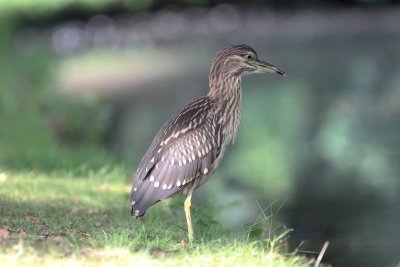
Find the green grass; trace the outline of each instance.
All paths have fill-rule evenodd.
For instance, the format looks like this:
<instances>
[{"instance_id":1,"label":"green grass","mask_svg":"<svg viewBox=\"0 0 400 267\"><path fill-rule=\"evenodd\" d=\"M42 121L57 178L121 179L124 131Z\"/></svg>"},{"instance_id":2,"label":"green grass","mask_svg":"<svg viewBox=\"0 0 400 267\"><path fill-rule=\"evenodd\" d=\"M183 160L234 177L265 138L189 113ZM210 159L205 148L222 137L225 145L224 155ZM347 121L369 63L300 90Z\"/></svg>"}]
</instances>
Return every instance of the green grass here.
<instances>
[{"instance_id":1,"label":"green grass","mask_svg":"<svg viewBox=\"0 0 400 267\"><path fill-rule=\"evenodd\" d=\"M212 212L194 207L194 216L197 239L193 244L187 244L184 218L180 198L164 202L150 209L143 220L133 220L129 215L129 188L124 168L105 166L99 170L88 170L76 176L74 171L54 171L49 173L30 171L6 171L0 173L0 234L0 261L3 266L23 265L40 266L86 265L91 266L138 266L150 264L154 266L178 266L182 265L199 266L309 266L309 260L286 252L285 240L288 231L280 231L281 236L271 235L271 223L268 217L263 215L241 235L235 235L223 229L212 219Z\"/></svg>"}]
</instances>

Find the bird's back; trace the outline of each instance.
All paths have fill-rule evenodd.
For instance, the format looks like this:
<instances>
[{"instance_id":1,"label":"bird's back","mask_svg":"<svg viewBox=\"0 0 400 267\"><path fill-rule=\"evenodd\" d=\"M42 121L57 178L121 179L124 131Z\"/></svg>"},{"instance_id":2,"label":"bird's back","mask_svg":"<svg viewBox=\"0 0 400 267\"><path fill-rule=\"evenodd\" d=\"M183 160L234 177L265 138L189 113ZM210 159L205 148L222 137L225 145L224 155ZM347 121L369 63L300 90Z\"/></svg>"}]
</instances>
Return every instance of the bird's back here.
<instances>
[{"instance_id":1,"label":"bird's back","mask_svg":"<svg viewBox=\"0 0 400 267\"><path fill-rule=\"evenodd\" d=\"M131 212L133 216L138 217L143 216L147 208L161 200L182 192L193 186L197 186L204 181L204 179L210 175L219 159L223 142L218 115L214 111L214 102L207 95L190 103L183 108L174 116L166 122L155 137L149 149L143 158L138 168L135 176L131 194Z\"/></svg>"}]
</instances>

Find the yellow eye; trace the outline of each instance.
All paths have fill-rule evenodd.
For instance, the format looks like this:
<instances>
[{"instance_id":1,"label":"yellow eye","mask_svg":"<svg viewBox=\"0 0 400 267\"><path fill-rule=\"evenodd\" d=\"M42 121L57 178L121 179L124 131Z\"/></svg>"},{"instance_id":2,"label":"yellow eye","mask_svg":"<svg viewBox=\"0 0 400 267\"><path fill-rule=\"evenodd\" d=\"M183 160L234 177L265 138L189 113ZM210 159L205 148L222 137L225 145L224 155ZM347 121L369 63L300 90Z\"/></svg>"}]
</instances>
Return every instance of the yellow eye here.
<instances>
[{"instance_id":1,"label":"yellow eye","mask_svg":"<svg viewBox=\"0 0 400 267\"><path fill-rule=\"evenodd\" d=\"M245 57L245 59L250 60L254 60L254 55L252 54L247 54L243 57Z\"/></svg>"}]
</instances>

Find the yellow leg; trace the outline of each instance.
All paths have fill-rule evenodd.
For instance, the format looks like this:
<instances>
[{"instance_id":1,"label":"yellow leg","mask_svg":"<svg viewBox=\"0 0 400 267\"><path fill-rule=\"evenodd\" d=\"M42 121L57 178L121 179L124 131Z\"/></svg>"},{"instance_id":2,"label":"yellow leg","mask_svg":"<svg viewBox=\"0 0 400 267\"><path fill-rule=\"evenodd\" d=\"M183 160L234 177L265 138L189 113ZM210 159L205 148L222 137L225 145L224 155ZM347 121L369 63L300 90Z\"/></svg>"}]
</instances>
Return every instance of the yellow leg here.
<instances>
[{"instance_id":1,"label":"yellow leg","mask_svg":"<svg viewBox=\"0 0 400 267\"><path fill-rule=\"evenodd\" d=\"M188 230L188 238L189 242L192 242L194 237L194 233L191 219L191 215L190 210L191 204L192 190L190 190L186 199L184 203L184 209L186 217Z\"/></svg>"}]
</instances>

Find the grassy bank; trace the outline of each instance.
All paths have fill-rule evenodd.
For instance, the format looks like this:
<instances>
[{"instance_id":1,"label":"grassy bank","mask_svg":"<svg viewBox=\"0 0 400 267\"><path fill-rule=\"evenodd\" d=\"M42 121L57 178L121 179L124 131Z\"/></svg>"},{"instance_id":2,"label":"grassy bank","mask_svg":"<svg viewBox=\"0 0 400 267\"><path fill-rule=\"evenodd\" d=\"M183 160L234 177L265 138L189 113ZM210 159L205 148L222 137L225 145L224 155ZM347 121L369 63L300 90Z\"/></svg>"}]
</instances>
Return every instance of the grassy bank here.
<instances>
[{"instance_id":1,"label":"grassy bank","mask_svg":"<svg viewBox=\"0 0 400 267\"><path fill-rule=\"evenodd\" d=\"M143 220L132 220L129 214L129 189L124 168L105 166L99 170L57 171L48 173L32 171L15 172L11 171L0 172L0 261L3 266L44 266L82 265L93 266L138 266L144 264L150 266L275 266L309 266L309 260L286 252L285 240L287 231L282 228L280 236L272 236L268 217L261 216L259 221L239 235L229 233L214 221L209 211L194 207L195 224L198 238L193 244L186 244L185 222L179 198L159 205L149 210Z\"/></svg>"}]
</instances>

